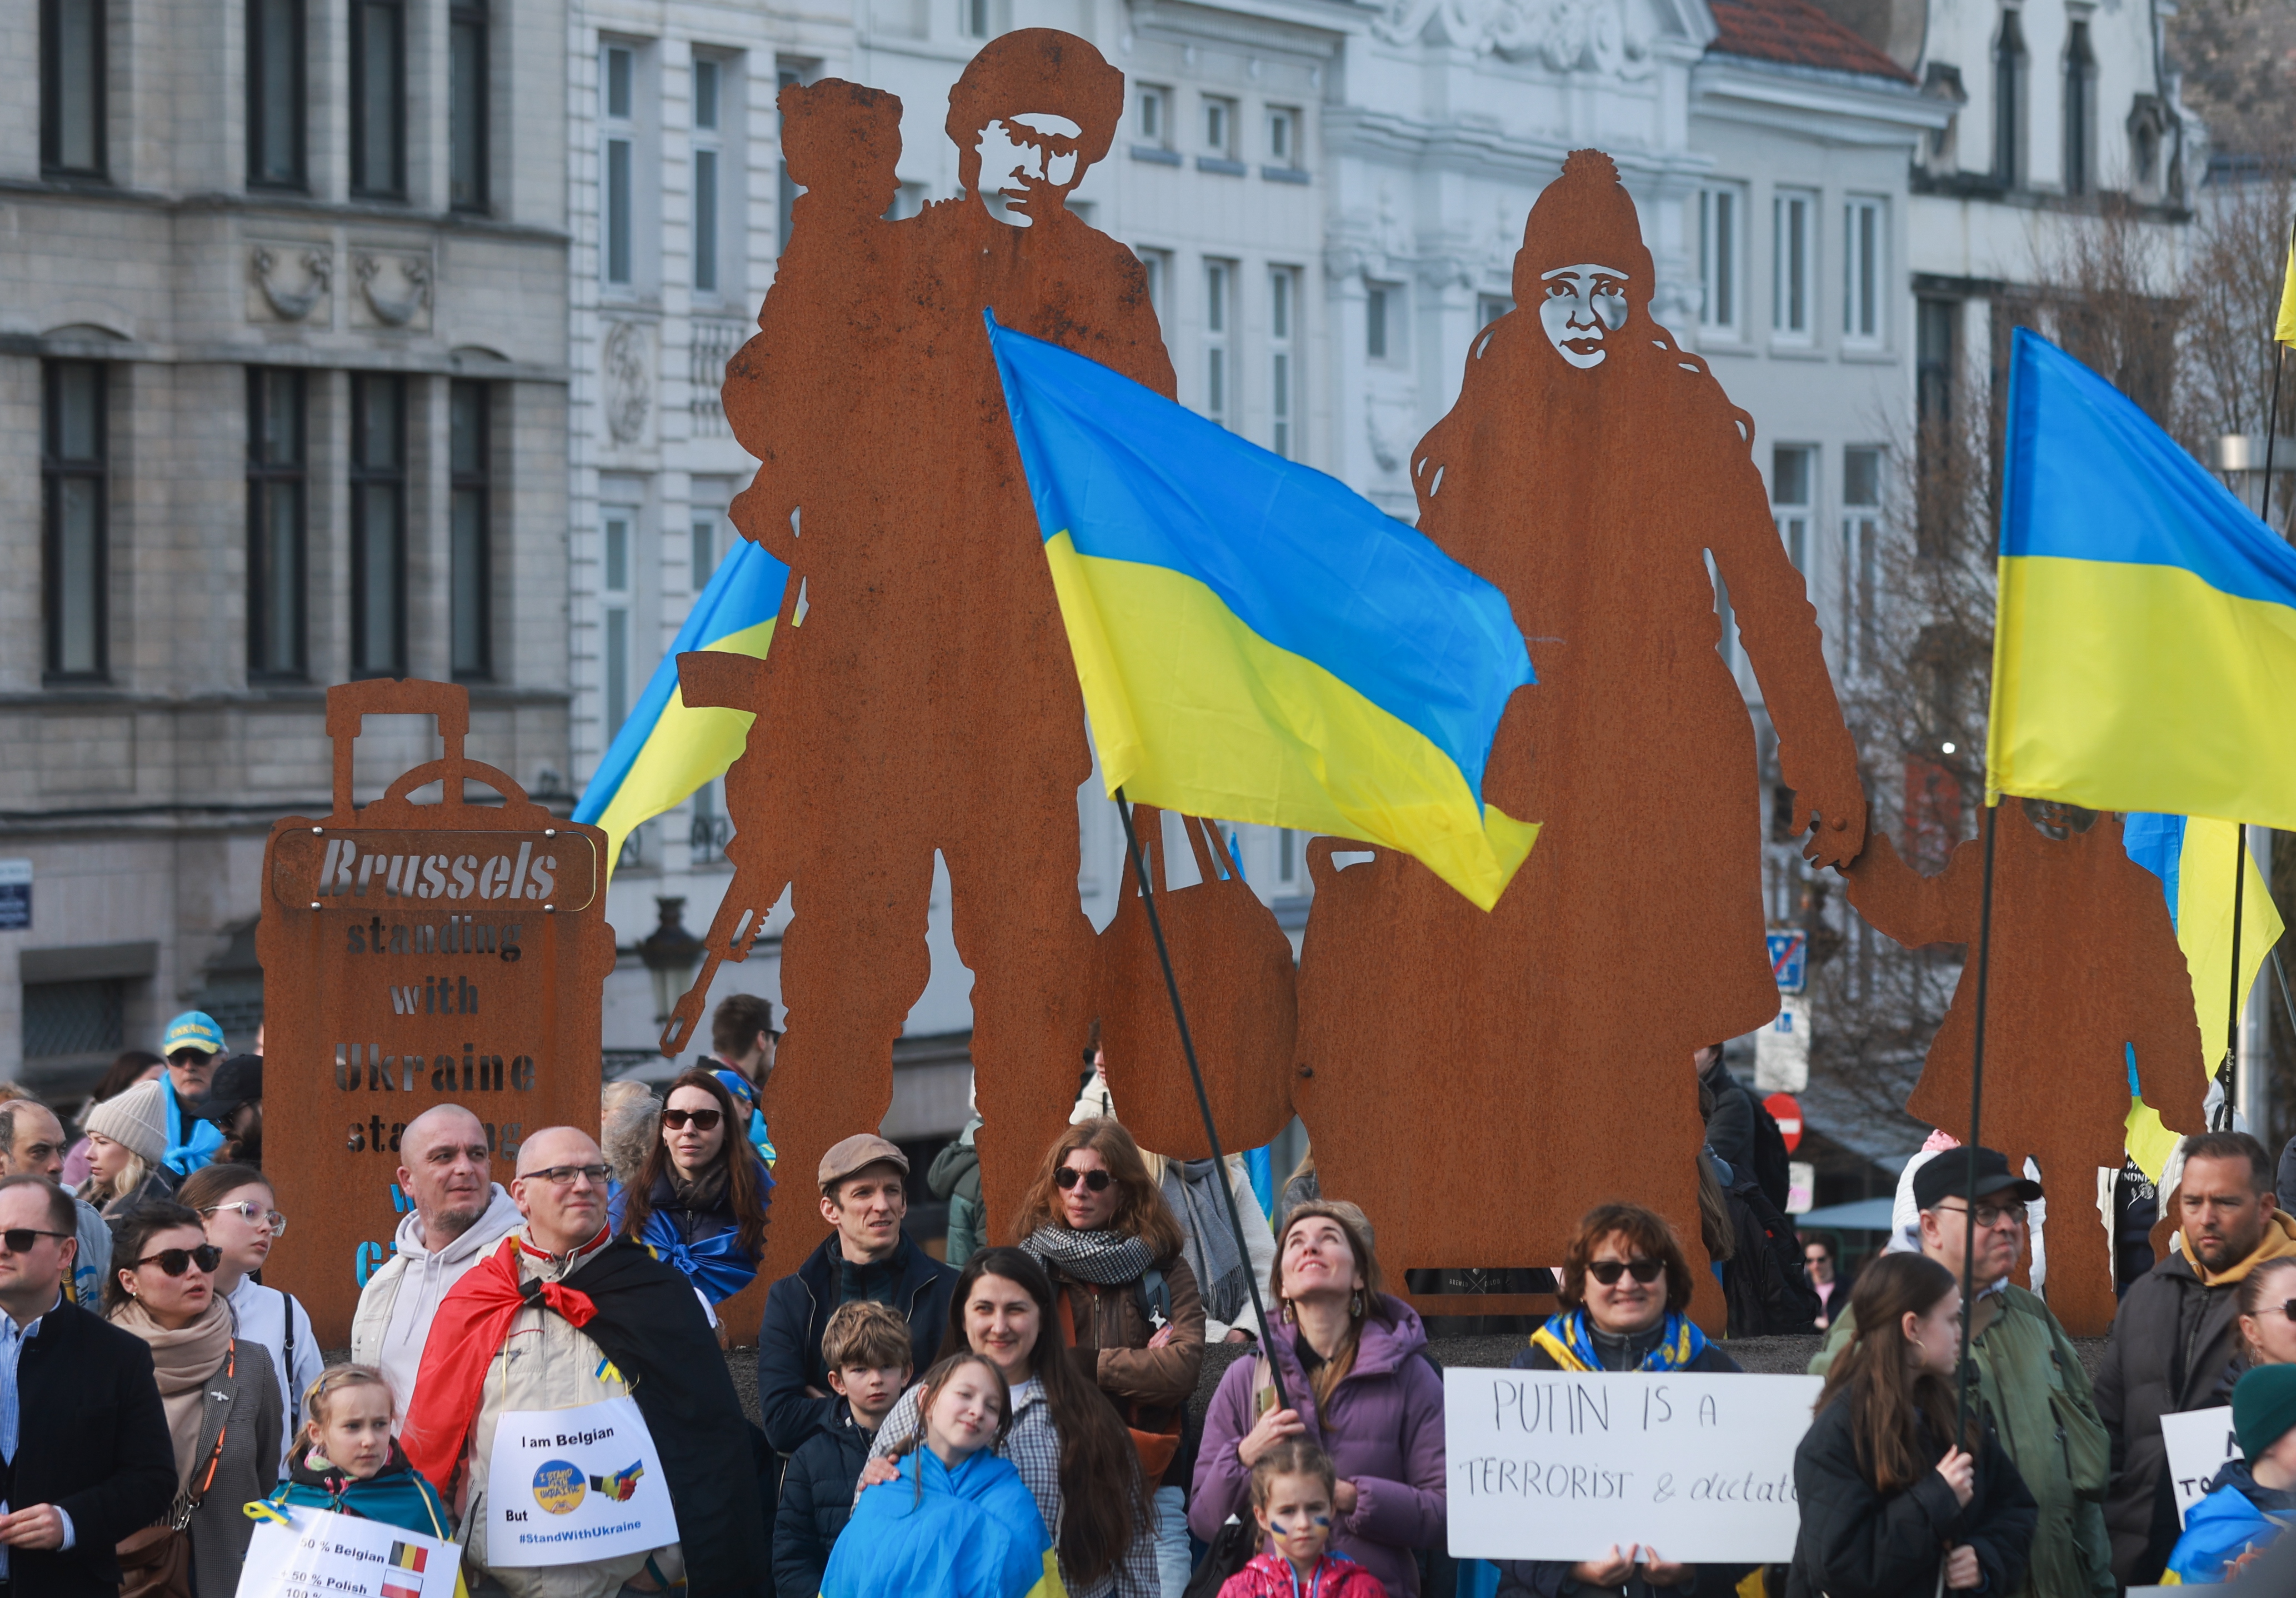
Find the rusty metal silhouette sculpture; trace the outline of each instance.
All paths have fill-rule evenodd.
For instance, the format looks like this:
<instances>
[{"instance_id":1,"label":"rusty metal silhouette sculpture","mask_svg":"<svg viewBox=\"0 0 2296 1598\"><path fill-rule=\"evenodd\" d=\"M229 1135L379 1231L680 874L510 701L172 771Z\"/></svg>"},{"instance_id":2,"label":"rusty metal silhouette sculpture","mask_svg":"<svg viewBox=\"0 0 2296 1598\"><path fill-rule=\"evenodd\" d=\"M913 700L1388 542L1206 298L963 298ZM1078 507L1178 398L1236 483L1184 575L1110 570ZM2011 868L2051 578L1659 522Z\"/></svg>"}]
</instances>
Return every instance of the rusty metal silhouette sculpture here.
<instances>
[{"instance_id":1,"label":"rusty metal silhouette sculpture","mask_svg":"<svg viewBox=\"0 0 2296 1598\"><path fill-rule=\"evenodd\" d=\"M2119 1170L2124 1156L2129 1049L2145 1100L2171 1127L2200 1127L2206 1076L2188 971L2158 878L2128 856L2118 816L2005 798L1990 824L1997 826L1986 1028L1985 1094L1979 1140L2007 1155L2013 1168L2033 1159L2051 1195L2046 1291L2051 1309L2074 1336L2103 1336L2114 1316L2112 1243L2095 1210L2099 1167ZM1961 842L1937 876L1923 876L1904 862L1886 834L1876 832L1848 873L1849 903L1875 928L1906 947L1961 943L1970 949L1954 1000L1931 1045L1907 1113L1968 1142L1982 861L1981 840Z\"/></svg>"},{"instance_id":2,"label":"rusty metal silhouette sculpture","mask_svg":"<svg viewBox=\"0 0 2296 1598\"><path fill-rule=\"evenodd\" d=\"M1864 843L1866 806L1802 580L1783 551L1751 453L1753 429L1697 358L1678 349L1648 314L1654 274L1632 201L1606 155L1578 151L1532 208L1514 270L1516 305L1471 346L1459 401L1422 442L1412 467L1423 531L1508 594L1539 675L1511 704L1484 784L1488 801L1544 825L1537 848L1488 917L1414 862L1389 851L1338 871L1329 840L1310 846L1316 895L1301 955L1299 1108L1313 1138L1324 1190L1359 1201L1375 1225L1385 1269L1557 1263L1579 1214L1613 1197L1659 1209L1698 1250L1696 1047L1756 1028L1777 1012L1778 994L1763 954L1758 766L1749 712L1725 660L1709 555L1722 577L1779 741L1779 759L1816 863L1847 865ZM1701 1269L1697 1318L1719 1331L1719 1292ZM1461 1199L1460 1173L1507 1189ZM1529 1310L1538 1304L1475 1299L1443 1307Z\"/></svg>"},{"instance_id":3,"label":"rusty metal silhouette sculpture","mask_svg":"<svg viewBox=\"0 0 2296 1598\"><path fill-rule=\"evenodd\" d=\"M789 1192L802 1192L829 1143L881 1122L891 1102L890 1047L931 974L924 934L937 848L949 871L955 941L971 971L985 1204L1001 1225L1038 1156L1065 1122L1085 1036L1094 938L1078 897L1078 791L1091 771L1081 698L980 314L1090 356L1169 396L1176 387L1140 265L1131 252L1070 213L1065 197L1111 144L1123 105L1123 77L1081 38L1025 29L985 45L952 88L946 129L959 149L963 195L898 223L876 219L890 195L899 102L836 81L784 93L798 200L789 265L766 299L758 333L729 365L724 398L734 432L763 465L732 512L737 527L791 565L791 596L762 668L699 667L687 702L733 702L758 713L748 750L727 777L735 876L709 935L706 967L663 1037L670 1051L692 1037L718 960L744 956L784 886L793 893L781 963L788 1027L765 1098ZM764 1279L789 1268L817 1234L805 1226L771 1237Z\"/></svg>"},{"instance_id":4,"label":"rusty metal silhouette sculpture","mask_svg":"<svg viewBox=\"0 0 2296 1598\"><path fill-rule=\"evenodd\" d=\"M266 851L258 949L265 972L270 1145L266 1171L297 1229L270 1261L271 1279L302 1299L324 1347L345 1345L360 1285L388 1256L404 1204L395 1187L400 1135L418 1113L446 1102L468 1106L485 1125L496 1179L508 1184L524 1133L550 1125L599 1126L603 983L615 964L613 932L604 921L604 832L554 816L499 769L464 758L470 711L466 688L436 682L369 680L329 688L326 729L333 741L333 807L324 818L288 817L274 824ZM353 803L353 749L365 715L434 714L445 755L404 774L364 807ZM496 790L500 804L476 804L464 794L470 780ZM440 783L440 803L416 804L415 792Z\"/></svg>"}]
</instances>

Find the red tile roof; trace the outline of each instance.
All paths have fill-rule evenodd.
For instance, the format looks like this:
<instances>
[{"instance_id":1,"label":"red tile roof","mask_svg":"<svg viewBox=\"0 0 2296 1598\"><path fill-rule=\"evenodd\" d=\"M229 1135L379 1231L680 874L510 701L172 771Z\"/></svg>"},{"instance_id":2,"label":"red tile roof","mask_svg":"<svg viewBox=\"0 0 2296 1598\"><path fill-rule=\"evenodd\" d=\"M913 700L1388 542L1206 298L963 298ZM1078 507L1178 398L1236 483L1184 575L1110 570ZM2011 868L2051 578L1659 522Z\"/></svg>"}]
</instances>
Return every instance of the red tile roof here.
<instances>
[{"instance_id":1,"label":"red tile roof","mask_svg":"<svg viewBox=\"0 0 2296 1598\"><path fill-rule=\"evenodd\" d=\"M1880 50L1806 0L1709 0L1718 29L1709 53L1913 81L1912 76Z\"/></svg>"}]
</instances>

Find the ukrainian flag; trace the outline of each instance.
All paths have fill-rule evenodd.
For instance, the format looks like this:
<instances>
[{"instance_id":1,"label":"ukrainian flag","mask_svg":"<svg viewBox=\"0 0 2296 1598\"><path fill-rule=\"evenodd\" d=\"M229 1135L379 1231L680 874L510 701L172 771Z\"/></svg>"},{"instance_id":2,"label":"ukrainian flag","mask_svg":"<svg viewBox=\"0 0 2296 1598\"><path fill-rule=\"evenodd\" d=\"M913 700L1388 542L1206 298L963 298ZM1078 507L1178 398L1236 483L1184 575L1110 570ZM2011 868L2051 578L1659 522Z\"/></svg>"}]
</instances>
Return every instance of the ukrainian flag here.
<instances>
[{"instance_id":1,"label":"ukrainian flag","mask_svg":"<svg viewBox=\"0 0 2296 1598\"><path fill-rule=\"evenodd\" d=\"M2124 823L2124 846L2130 857L2159 876L2194 987L2204 1063L2211 1069L2226 1051L2227 996L2234 990L2233 939L2235 860L2245 881L2241 892L2238 991L2244 996L2251 990L2258 971L2284 930L2284 923L2252 854L2242 850L2237 823L2142 813L2128 815Z\"/></svg>"},{"instance_id":2,"label":"ukrainian flag","mask_svg":"<svg viewBox=\"0 0 2296 1598\"><path fill-rule=\"evenodd\" d=\"M2120 393L2037 334L2019 328L2013 352L1988 772L1989 790L2095 808L2208 816L2296 830L2296 738L2289 737L2289 706L2296 690L2296 553Z\"/></svg>"},{"instance_id":3,"label":"ukrainian flag","mask_svg":"<svg viewBox=\"0 0 2296 1598\"><path fill-rule=\"evenodd\" d=\"M1538 830L1480 802L1483 768L1509 694L1535 677L1505 594L1333 479L1258 447L1094 361L995 324L991 339L1108 789L1171 810L1357 839L1410 854L1485 911L1496 905Z\"/></svg>"},{"instance_id":4,"label":"ukrainian flag","mask_svg":"<svg viewBox=\"0 0 2296 1598\"><path fill-rule=\"evenodd\" d=\"M726 770L745 748L754 713L718 708L687 708L683 702L676 666L679 653L713 651L765 658L778 616L790 569L758 545L744 539L719 564L585 790L573 819L599 825L608 833L610 874L627 835L644 822L671 808Z\"/></svg>"}]
</instances>

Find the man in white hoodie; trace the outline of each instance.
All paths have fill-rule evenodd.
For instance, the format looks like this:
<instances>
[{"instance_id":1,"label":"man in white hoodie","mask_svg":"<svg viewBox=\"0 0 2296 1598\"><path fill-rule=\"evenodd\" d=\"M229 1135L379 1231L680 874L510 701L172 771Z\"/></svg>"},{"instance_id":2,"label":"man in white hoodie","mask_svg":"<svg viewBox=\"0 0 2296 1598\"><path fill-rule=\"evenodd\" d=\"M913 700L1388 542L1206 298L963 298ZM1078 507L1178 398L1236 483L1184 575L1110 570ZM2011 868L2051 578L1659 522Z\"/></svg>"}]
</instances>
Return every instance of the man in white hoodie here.
<instances>
[{"instance_id":1,"label":"man in white hoodie","mask_svg":"<svg viewBox=\"0 0 2296 1598\"><path fill-rule=\"evenodd\" d=\"M394 1254L370 1278L361 1292L352 1327L352 1360L381 1369L393 1393L395 1414L404 1418L438 1305L458 1281L522 1222L512 1195L489 1178L490 1157L484 1126L473 1113L460 1105L442 1104L427 1110L409 1124L401 1139L402 1165L396 1177L414 1206L396 1233Z\"/></svg>"}]
</instances>

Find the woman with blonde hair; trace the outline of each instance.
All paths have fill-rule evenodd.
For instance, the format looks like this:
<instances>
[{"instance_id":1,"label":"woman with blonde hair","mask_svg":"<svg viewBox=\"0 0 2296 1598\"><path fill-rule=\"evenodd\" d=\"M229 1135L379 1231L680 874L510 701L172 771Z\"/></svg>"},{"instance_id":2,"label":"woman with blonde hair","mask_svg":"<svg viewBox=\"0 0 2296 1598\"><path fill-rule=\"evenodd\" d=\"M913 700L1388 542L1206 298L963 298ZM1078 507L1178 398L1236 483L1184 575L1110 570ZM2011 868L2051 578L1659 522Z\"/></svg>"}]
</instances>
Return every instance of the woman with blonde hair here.
<instances>
[{"instance_id":1,"label":"woman with blonde hair","mask_svg":"<svg viewBox=\"0 0 2296 1598\"><path fill-rule=\"evenodd\" d=\"M1270 1282L1272 1326L1261 1356L1230 1364L1207 1412L1188 1517L1197 1537L1210 1543L1230 1515L1249 1519L1251 1468L1285 1438L1306 1438L1331 1457L1336 1474L1332 1546L1373 1572L1394 1598L1415 1598L1420 1587L1415 1550L1439 1545L1446 1524L1443 1391L1419 1316L1400 1299L1387 1294L1360 1211L1351 1205L1315 1201L1297 1206L1284 1217ZM1275 1405L1272 1366L1281 1373L1288 1407Z\"/></svg>"},{"instance_id":2,"label":"woman with blonde hair","mask_svg":"<svg viewBox=\"0 0 2296 1598\"><path fill-rule=\"evenodd\" d=\"M78 1196L102 1211L107 1220L114 1221L141 1203L171 1198L177 1180L162 1162L168 1143L162 1083L157 1079L138 1084L91 1109L83 1126L87 1135L89 1174Z\"/></svg>"},{"instance_id":3,"label":"woman with blonde hair","mask_svg":"<svg viewBox=\"0 0 2296 1598\"><path fill-rule=\"evenodd\" d=\"M1185 1586L1191 1564L1185 1517L1186 1463L1180 1455L1187 1407L1201 1370L1206 1320L1196 1278L1185 1256L1184 1234L1128 1132L1114 1119L1094 1118L1070 1126L1051 1147L1024 1197L1013 1230L1021 1249L1042 1265L1054 1285L1060 1340L1091 1357L1097 1384L1124 1414L1153 1493L1160 1582L1168 1594Z\"/></svg>"}]
</instances>

